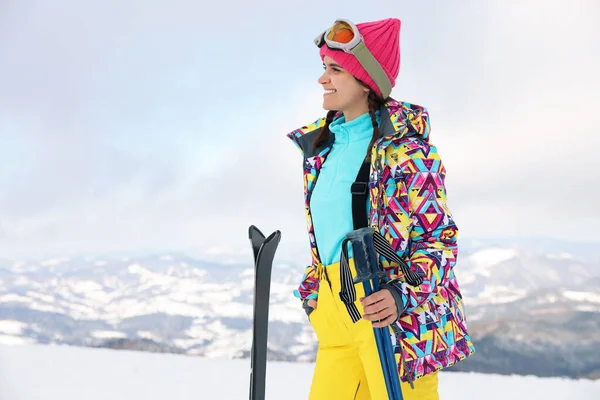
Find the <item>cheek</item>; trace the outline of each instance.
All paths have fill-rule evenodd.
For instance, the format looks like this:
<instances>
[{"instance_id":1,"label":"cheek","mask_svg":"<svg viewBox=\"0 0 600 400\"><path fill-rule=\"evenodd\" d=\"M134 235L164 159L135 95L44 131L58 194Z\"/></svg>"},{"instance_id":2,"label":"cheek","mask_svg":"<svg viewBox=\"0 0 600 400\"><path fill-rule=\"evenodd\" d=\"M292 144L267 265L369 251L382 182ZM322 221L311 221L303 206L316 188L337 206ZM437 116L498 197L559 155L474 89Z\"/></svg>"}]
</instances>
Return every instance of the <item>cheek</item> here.
<instances>
[{"instance_id":1,"label":"cheek","mask_svg":"<svg viewBox=\"0 0 600 400\"><path fill-rule=\"evenodd\" d=\"M338 92L343 93L345 97L350 98L354 98L356 94L356 93L355 89L351 82L346 81L348 80L339 80L336 87L338 90Z\"/></svg>"},{"instance_id":2,"label":"cheek","mask_svg":"<svg viewBox=\"0 0 600 400\"><path fill-rule=\"evenodd\" d=\"M355 101L359 101L361 100L365 97L365 93L362 87L360 86L356 87L353 87L351 92L351 96L354 102Z\"/></svg>"}]
</instances>

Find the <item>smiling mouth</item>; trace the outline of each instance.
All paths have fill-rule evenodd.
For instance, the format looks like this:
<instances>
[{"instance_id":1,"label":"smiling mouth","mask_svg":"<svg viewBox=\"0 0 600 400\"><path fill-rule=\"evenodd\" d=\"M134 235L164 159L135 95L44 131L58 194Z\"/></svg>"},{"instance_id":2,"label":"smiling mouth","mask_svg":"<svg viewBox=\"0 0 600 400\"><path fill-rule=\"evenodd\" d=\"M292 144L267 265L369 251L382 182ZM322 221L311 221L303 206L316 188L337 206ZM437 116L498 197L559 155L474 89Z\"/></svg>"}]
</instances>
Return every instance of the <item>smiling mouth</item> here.
<instances>
[{"instance_id":1,"label":"smiling mouth","mask_svg":"<svg viewBox=\"0 0 600 400\"><path fill-rule=\"evenodd\" d=\"M332 94L337 92L337 90L333 89L331 90L325 90L324 96L325 95L327 95Z\"/></svg>"}]
</instances>

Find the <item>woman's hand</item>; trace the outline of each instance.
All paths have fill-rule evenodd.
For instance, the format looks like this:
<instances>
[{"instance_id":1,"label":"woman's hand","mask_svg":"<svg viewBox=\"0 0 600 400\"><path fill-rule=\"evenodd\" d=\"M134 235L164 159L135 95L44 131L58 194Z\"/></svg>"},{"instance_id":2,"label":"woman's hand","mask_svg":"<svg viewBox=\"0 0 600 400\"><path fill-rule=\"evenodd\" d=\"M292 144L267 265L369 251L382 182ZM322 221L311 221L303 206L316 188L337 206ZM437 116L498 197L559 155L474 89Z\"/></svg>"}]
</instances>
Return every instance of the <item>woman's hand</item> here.
<instances>
[{"instance_id":1,"label":"woman's hand","mask_svg":"<svg viewBox=\"0 0 600 400\"><path fill-rule=\"evenodd\" d=\"M373 321L373 328L382 328L391 324L397 320L398 316L397 306L393 297L389 290L383 288L382 290L360 299L364 309L363 319Z\"/></svg>"},{"instance_id":2,"label":"woman's hand","mask_svg":"<svg viewBox=\"0 0 600 400\"><path fill-rule=\"evenodd\" d=\"M307 303L307 305L313 308L314 311L317 307L317 301L313 299L309 299Z\"/></svg>"}]
</instances>

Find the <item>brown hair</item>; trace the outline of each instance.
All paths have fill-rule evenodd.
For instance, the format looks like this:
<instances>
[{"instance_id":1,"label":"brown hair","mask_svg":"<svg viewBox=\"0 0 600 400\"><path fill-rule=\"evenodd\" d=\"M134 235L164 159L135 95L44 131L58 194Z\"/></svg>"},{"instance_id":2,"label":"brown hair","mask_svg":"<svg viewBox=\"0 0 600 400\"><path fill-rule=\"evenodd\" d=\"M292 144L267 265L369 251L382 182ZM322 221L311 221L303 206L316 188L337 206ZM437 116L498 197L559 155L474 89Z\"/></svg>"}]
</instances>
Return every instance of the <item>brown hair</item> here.
<instances>
[{"instance_id":1,"label":"brown hair","mask_svg":"<svg viewBox=\"0 0 600 400\"><path fill-rule=\"evenodd\" d=\"M373 127L373 135L368 147L366 157L367 161L371 161L371 148L380 137L380 132L376 117L376 111L384 104L384 100L380 97L372 90L370 90L368 98L368 105ZM335 116L339 112L336 110L332 110L327 113L325 124L313 142L313 147L316 148L324 144L329 140L330 134L329 126ZM370 87L360 80L356 79L360 84L367 88Z\"/></svg>"}]
</instances>

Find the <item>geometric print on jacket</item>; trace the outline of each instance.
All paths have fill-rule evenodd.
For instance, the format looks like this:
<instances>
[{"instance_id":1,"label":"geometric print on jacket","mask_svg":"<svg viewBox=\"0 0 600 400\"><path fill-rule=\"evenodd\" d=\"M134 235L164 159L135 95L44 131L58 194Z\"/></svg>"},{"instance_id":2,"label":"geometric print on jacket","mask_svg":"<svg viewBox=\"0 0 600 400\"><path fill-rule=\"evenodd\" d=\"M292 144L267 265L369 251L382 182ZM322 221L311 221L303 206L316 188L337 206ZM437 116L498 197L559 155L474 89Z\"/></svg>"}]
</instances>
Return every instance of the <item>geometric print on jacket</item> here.
<instances>
[{"instance_id":1,"label":"geometric print on jacket","mask_svg":"<svg viewBox=\"0 0 600 400\"><path fill-rule=\"evenodd\" d=\"M428 111L423 107L389 98L381 108L380 139L373 145L369 178L370 205L369 210L369 224L380 232L409 267L423 278L423 283L415 288L404 282L400 266L381 260L386 274L384 281L391 284L403 298L403 311L393 328L396 333L395 352L400 354L402 360L398 367L403 381L407 381L407 375L414 380L430 373L450 366L474 353L475 349L467 331L467 325L462 296L454 270L458 255L458 228L447 205L446 191L444 182L446 171L436 148L429 140L430 127ZM310 198L320 170L332 146L333 138L315 150L311 143L325 123L325 117L286 135L298 146L303 156L305 210L312 261L305 271L300 284L294 295L302 299L317 299L322 266L315 238L310 207Z\"/></svg>"}]
</instances>

